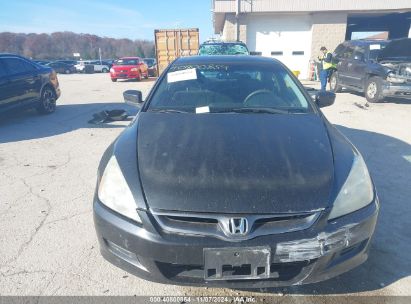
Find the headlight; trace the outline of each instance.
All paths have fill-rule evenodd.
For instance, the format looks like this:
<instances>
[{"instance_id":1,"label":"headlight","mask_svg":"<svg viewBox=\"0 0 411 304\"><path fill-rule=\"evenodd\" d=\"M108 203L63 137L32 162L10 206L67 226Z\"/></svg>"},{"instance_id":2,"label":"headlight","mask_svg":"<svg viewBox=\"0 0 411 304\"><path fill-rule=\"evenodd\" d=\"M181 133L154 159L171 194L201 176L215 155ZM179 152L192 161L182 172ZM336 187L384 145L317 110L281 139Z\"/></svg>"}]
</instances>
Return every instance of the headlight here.
<instances>
[{"instance_id":1,"label":"headlight","mask_svg":"<svg viewBox=\"0 0 411 304\"><path fill-rule=\"evenodd\" d=\"M131 68L130 71L134 72L138 71L138 68Z\"/></svg>"},{"instance_id":2,"label":"headlight","mask_svg":"<svg viewBox=\"0 0 411 304\"><path fill-rule=\"evenodd\" d=\"M110 72L113 73L115 73L115 70L112 68L110 68Z\"/></svg>"},{"instance_id":3,"label":"headlight","mask_svg":"<svg viewBox=\"0 0 411 304\"><path fill-rule=\"evenodd\" d=\"M373 185L366 165L361 155L360 154L356 154L349 174L334 203L333 207L329 216L329 220L345 215L360 209L366 206L372 202L374 196Z\"/></svg>"},{"instance_id":4,"label":"headlight","mask_svg":"<svg viewBox=\"0 0 411 304\"><path fill-rule=\"evenodd\" d=\"M402 84L400 83L405 83L406 81L406 79L400 76L393 73L389 73L387 76L387 81L391 83Z\"/></svg>"},{"instance_id":5,"label":"headlight","mask_svg":"<svg viewBox=\"0 0 411 304\"><path fill-rule=\"evenodd\" d=\"M98 195L99 199L105 206L131 219L141 223L141 220L137 212L137 206L133 196L122 173L119 165L114 155L112 156L107 165L102 176L98 190Z\"/></svg>"}]
</instances>

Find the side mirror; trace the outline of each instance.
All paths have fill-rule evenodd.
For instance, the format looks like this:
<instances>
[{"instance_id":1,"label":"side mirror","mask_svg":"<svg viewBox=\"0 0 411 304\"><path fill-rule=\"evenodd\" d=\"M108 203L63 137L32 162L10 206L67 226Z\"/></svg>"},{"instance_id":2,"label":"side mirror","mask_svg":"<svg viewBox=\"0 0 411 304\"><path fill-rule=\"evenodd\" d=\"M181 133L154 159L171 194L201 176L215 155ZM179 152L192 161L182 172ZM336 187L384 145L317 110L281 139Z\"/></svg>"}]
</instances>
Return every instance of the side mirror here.
<instances>
[{"instance_id":1,"label":"side mirror","mask_svg":"<svg viewBox=\"0 0 411 304\"><path fill-rule=\"evenodd\" d=\"M136 107L141 107L141 104L144 102L142 96L142 92L137 90L128 90L123 92L123 95L125 103Z\"/></svg>"},{"instance_id":2,"label":"side mirror","mask_svg":"<svg viewBox=\"0 0 411 304\"><path fill-rule=\"evenodd\" d=\"M316 102L317 98L317 96L318 90L317 90L313 88L304 86L305 89L308 93L313 101Z\"/></svg>"},{"instance_id":3,"label":"side mirror","mask_svg":"<svg viewBox=\"0 0 411 304\"><path fill-rule=\"evenodd\" d=\"M322 91L316 93L316 95L315 100L317 105L321 108L325 107L330 106L335 102L336 95L335 93L326 91L327 92L320 92Z\"/></svg>"}]
</instances>

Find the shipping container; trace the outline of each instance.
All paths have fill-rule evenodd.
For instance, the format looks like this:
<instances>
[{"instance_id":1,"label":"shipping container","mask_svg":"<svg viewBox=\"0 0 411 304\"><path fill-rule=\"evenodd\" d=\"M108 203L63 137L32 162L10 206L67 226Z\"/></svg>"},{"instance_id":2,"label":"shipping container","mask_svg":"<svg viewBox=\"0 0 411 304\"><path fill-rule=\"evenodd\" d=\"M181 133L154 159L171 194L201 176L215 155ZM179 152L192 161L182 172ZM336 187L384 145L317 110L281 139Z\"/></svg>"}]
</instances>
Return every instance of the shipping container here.
<instances>
[{"instance_id":1,"label":"shipping container","mask_svg":"<svg viewBox=\"0 0 411 304\"><path fill-rule=\"evenodd\" d=\"M169 30L155 30L155 42L158 70L159 75L163 72L172 61L179 57L197 55L199 48L199 29L171 29Z\"/></svg>"}]
</instances>

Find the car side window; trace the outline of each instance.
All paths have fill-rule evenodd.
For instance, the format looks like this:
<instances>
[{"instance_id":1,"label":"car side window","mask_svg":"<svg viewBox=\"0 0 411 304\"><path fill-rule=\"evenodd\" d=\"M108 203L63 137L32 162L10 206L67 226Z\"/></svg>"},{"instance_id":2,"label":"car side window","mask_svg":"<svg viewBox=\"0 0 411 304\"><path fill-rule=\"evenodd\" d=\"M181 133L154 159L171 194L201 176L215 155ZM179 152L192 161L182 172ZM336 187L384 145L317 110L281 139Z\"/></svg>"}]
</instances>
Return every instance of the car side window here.
<instances>
[{"instance_id":1,"label":"car side window","mask_svg":"<svg viewBox=\"0 0 411 304\"><path fill-rule=\"evenodd\" d=\"M344 44L340 44L335 50L333 56L334 57L338 59L342 58L344 50L345 50L345 48Z\"/></svg>"},{"instance_id":2,"label":"car side window","mask_svg":"<svg viewBox=\"0 0 411 304\"><path fill-rule=\"evenodd\" d=\"M31 72L35 70L35 67L29 63L21 59L17 58L7 58L3 61L6 68L10 73L12 75L18 74L27 73Z\"/></svg>"},{"instance_id":3,"label":"car side window","mask_svg":"<svg viewBox=\"0 0 411 304\"><path fill-rule=\"evenodd\" d=\"M342 58L347 59L353 58L352 57L352 56L354 52L354 47L352 46L347 46L343 52Z\"/></svg>"},{"instance_id":4,"label":"car side window","mask_svg":"<svg viewBox=\"0 0 411 304\"><path fill-rule=\"evenodd\" d=\"M365 60L365 51L364 47L357 46L354 48L353 57L354 60L363 61Z\"/></svg>"}]
</instances>

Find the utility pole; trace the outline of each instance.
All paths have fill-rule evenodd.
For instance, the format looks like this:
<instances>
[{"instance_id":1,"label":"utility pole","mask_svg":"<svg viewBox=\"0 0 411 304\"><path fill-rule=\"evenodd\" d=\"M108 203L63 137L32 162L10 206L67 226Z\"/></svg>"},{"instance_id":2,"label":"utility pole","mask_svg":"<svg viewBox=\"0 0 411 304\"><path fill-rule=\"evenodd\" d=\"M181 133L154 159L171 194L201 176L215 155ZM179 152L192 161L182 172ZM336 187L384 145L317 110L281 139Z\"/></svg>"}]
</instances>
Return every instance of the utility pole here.
<instances>
[{"instance_id":1,"label":"utility pole","mask_svg":"<svg viewBox=\"0 0 411 304\"><path fill-rule=\"evenodd\" d=\"M240 41L240 23L241 5L241 0L236 0L236 40L239 41Z\"/></svg>"},{"instance_id":2,"label":"utility pole","mask_svg":"<svg viewBox=\"0 0 411 304\"><path fill-rule=\"evenodd\" d=\"M101 49L99 46L99 52L100 66L102 63L102 57L101 53Z\"/></svg>"}]
</instances>

